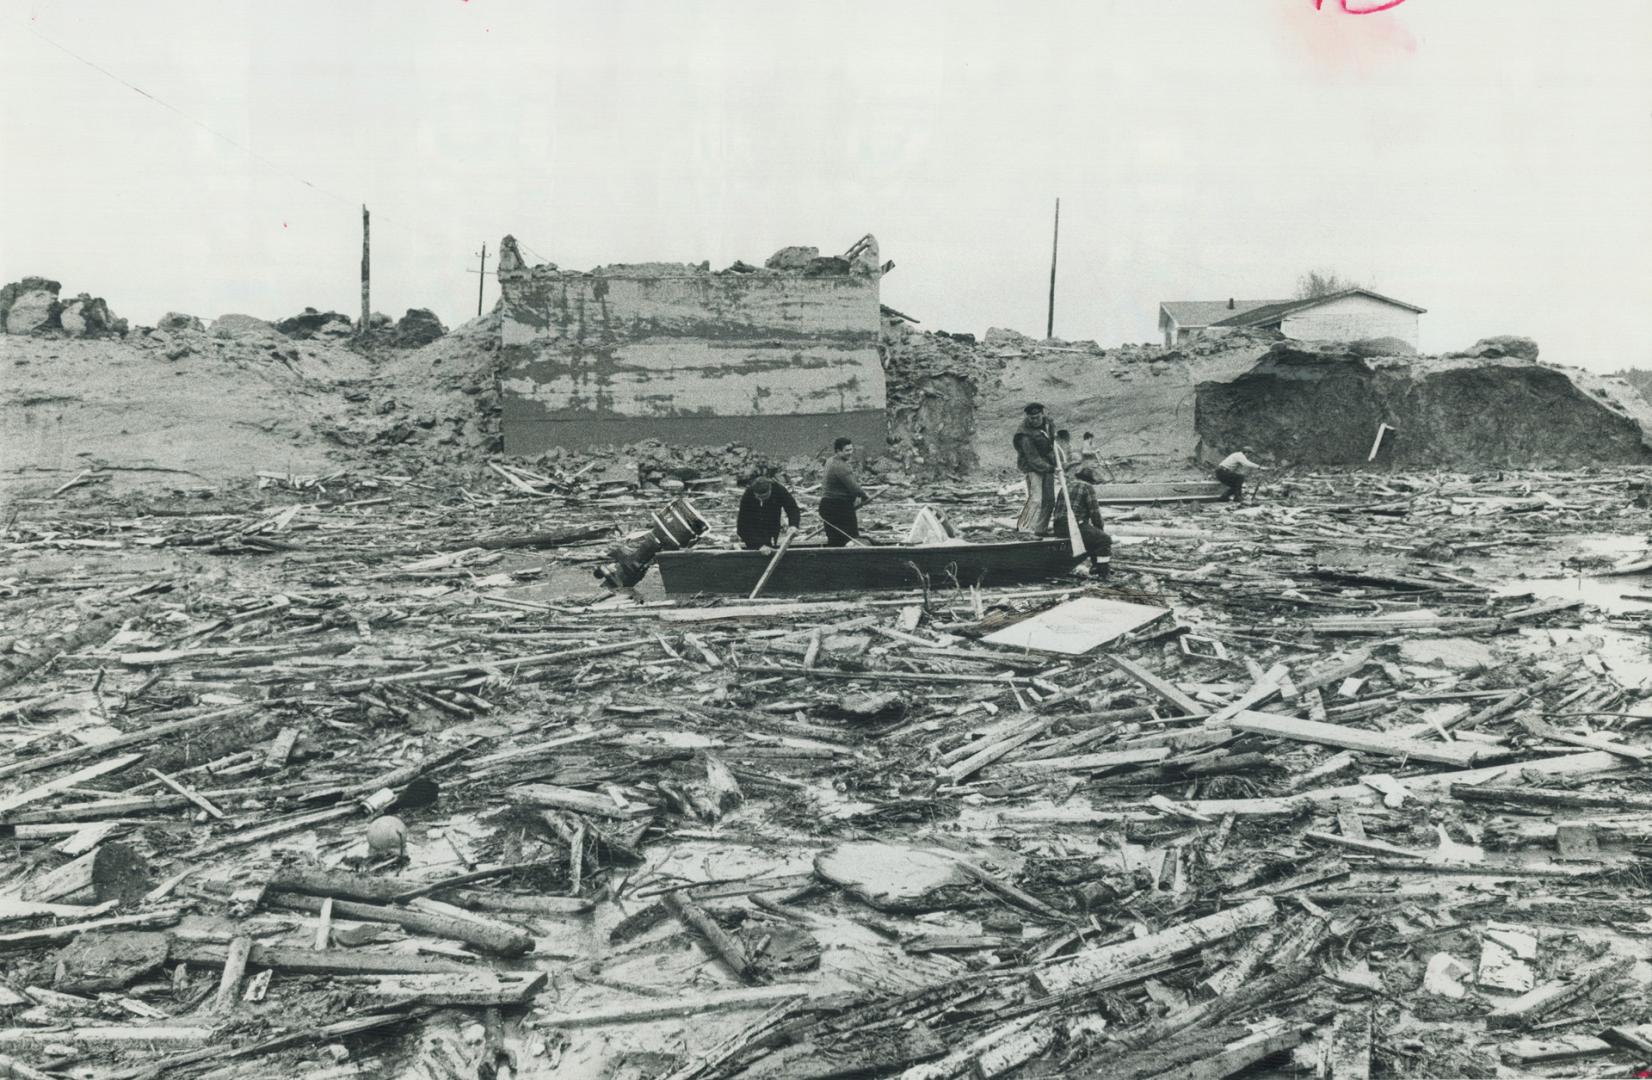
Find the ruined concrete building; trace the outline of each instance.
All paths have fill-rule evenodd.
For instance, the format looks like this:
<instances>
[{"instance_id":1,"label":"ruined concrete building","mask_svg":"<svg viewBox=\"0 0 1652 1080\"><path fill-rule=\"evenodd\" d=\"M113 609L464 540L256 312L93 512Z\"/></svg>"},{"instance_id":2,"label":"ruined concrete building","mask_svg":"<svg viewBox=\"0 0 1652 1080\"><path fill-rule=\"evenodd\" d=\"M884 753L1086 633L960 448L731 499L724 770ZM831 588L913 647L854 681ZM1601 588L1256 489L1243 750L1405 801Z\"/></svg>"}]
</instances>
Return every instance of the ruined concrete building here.
<instances>
[{"instance_id":1,"label":"ruined concrete building","mask_svg":"<svg viewBox=\"0 0 1652 1080\"><path fill-rule=\"evenodd\" d=\"M841 256L820 256L816 248L784 248L759 268L740 262L714 273L707 264L611 264L585 273L525 264L510 236L502 242L498 274L501 291L502 431L507 454L527 455L555 446L623 444L650 437L685 446L740 442L759 450L796 454L828 449L834 436L847 435L870 448L883 446L885 434L885 378L878 351L880 265L876 240L868 234Z\"/></svg>"}]
</instances>

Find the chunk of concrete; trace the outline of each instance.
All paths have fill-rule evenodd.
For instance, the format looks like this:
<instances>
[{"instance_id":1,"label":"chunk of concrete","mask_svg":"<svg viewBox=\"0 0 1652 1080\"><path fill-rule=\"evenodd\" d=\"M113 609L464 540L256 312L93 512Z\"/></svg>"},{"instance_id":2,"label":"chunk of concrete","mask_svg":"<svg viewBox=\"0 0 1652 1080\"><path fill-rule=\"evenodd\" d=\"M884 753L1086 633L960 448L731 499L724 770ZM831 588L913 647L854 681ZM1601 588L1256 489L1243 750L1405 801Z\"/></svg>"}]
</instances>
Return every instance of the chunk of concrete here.
<instances>
[{"instance_id":1,"label":"chunk of concrete","mask_svg":"<svg viewBox=\"0 0 1652 1080\"><path fill-rule=\"evenodd\" d=\"M7 333L28 334L54 326L55 307L61 287L60 282L36 276L29 276L0 288L0 329Z\"/></svg>"},{"instance_id":2,"label":"chunk of concrete","mask_svg":"<svg viewBox=\"0 0 1652 1080\"><path fill-rule=\"evenodd\" d=\"M171 331L184 330L204 332L205 328L201 319L192 315L176 312L168 312L159 321L157 328Z\"/></svg>"},{"instance_id":3,"label":"chunk of concrete","mask_svg":"<svg viewBox=\"0 0 1652 1080\"><path fill-rule=\"evenodd\" d=\"M428 309L408 309L405 315L395 323L393 342L397 347L410 348L423 346L441 338L447 333L447 329L436 314Z\"/></svg>"},{"instance_id":4,"label":"chunk of concrete","mask_svg":"<svg viewBox=\"0 0 1652 1080\"><path fill-rule=\"evenodd\" d=\"M819 248L811 246L787 246L777 251L765 261L765 268L779 270L802 270L808 267L811 261L819 257Z\"/></svg>"}]
</instances>

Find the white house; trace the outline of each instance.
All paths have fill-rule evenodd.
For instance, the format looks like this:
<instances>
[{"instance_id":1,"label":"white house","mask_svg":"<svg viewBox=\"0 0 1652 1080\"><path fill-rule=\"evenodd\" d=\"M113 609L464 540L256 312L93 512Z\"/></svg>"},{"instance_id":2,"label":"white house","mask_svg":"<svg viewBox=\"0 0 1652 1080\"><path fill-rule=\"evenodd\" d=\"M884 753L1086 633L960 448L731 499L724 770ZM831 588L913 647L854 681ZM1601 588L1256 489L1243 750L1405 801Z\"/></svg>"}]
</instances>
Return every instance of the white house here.
<instances>
[{"instance_id":1,"label":"white house","mask_svg":"<svg viewBox=\"0 0 1652 1080\"><path fill-rule=\"evenodd\" d=\"M1225 301L1173 301L1161 302L1158 323L1167 348L1183 342L1198 332L1223 320L1261 308L1290 302L1277 300L1254 300L1238 301L1231 299Z\"/></svg>"},{"instance_id":2,"label":"white house","mask_svg":"<svg viewBox=\"0 0 1652 1080\"><path fill-rule=\"evenodd\" d=\"M1418 316L1427 310L1359 287L1325 296L1298 300L1251 302L1161 302L1159 323L1168 347L1185 340L1192 333L1207 327L1220 329L1243 327L1272 329L1298 340L1333 340L1348 341L1385 337L1400 338L1415 348L1418 342Z\"/></svg>"}]
</instances>

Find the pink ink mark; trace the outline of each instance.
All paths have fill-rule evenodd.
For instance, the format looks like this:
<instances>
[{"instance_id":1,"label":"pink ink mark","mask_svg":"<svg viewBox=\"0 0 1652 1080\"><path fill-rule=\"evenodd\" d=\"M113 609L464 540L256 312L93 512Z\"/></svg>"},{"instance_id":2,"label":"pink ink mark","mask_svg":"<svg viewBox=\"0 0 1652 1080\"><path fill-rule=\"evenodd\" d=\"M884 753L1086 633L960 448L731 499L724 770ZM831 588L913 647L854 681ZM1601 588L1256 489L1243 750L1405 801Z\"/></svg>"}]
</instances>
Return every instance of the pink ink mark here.
<instances>
[{"instance_id":1,"label":"pink ink mark","mask_svg":"<svg viewBox=\"0 0 1652 1080\"><path fill-rule=\"evenodd\" d=\"M1405 2L1405 0L1340 0L1341 9L1344 13L1359 15L1371 14L1391 9ZM1315 11L1322 10L1323 0L1312 0Z\"/></svg>"}]
</instances>

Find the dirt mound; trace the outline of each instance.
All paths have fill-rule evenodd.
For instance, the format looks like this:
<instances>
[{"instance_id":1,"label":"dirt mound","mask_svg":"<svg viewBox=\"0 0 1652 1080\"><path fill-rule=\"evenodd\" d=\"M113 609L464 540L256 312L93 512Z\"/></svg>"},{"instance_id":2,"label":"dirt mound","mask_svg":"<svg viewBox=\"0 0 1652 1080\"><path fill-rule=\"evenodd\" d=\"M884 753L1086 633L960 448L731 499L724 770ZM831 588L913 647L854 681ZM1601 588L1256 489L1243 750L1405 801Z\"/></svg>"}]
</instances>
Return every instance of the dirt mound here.
<instances>
[{"instance_id":1,"label":"dirt mound","mask_svg":"<svg viewBox=\"0 0 1652 1080\"><path fill-rule=\"evenodd\" d=\"M1196 422L1202 452L1213 457L1243 445L1291 462L1320 465L1365 465L1380 424L1390 427L1374 466L1446 468L1571 466L1652 462L1652 410L1621 382L1519 358L1526 345L1489 338L1500 358L1464 357L1366 359L1344 345L1279 342L1250 370L1231 379L1201 382L1197 389Z\"/></svg>"},{"instance_id":2,"label":"dirt mound","mask_svg":"<svg viewBox=\"0 0 1652 1080\"><path fill-rule=\"evenodd\" d=\"M0 501L23 491L54 487L91 465L109 471L117 488L161 484L189 489L255 479L259 471L317 475L351 469L414 471L447 466L475 469L479 452L497 448L497 317L480 318L420 349L360 348L324 339L292 341L262 319L239 315L217 318L209 331L187 317L169 319L167 328L135 330L124 339L89 340L7 335L0 341L0 452Z\"/></svg>"}]
</instances>

